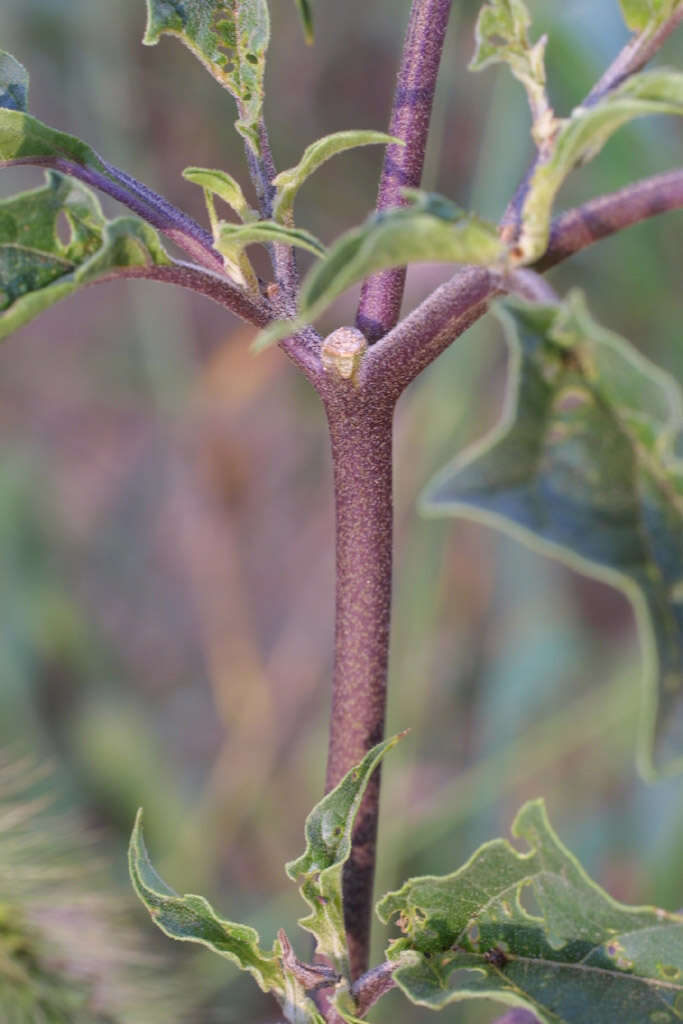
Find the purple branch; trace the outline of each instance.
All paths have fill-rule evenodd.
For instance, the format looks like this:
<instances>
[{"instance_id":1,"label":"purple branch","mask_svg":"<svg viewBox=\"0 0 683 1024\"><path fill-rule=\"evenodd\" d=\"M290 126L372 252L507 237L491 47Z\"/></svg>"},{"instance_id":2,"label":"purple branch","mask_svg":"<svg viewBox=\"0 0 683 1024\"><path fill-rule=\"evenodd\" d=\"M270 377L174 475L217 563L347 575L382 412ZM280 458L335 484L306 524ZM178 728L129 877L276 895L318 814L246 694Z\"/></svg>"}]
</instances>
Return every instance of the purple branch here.
<instances>
[{"instance_id":1,"label":"purple branch","mask_svg":"<svg viewBox=\"0 0 683 1024\"><path fill-rule=\"evenodd\" d=\"M552 224L548 249L535 266L535 270L544 271L579 251L610 235L650 217L683 207L683 169L678 169L647 178L607 195L596 198L579 207L559 215Z\"/></svg>"},{"instance_id":2,"label":"purple branch","mask_svg":"<svg viewBox=\"0 0 683 1024\"><path fill-rule=\"evenodd\" d=\"M435 89L452 0L413 0L392 112L389 133L403 141L404 145L393 144L386 148L376 210L405 205L402 188L420 186ZM406 268L402 267L378 273L364 282L356 324L371 345L383 337L398 321L403 296Z\"/></svg>"},{"instance_id":3,"label":"purple branch","mask_svg":"<svg viewBox=\"0 0 683 1024\"><path fill-rule=\"evenodd\" d=\"M594 105L609 92L619 86L626 78L642 69L649 60L654 56L674 30L683 20L683 6L652 34L642 33L634 37L624 48L608 68L581 104L584 108ZM521 211L525 202L531 180L539 162L538 154L520 183L501 220L501 227L505 228L508 239L513 240L517 233Z\"/></svg>"},{"instance_id":4,"label":"purple branch","mask_svg":"<svg viewBox=\"0 0 683 1024\"><path fill-rule=\"evenodd\" d=\"M606 94L621 84L626 78L642 69L658 51L675 29L683 20L683 7L679 7L653 34L642 33L632 38L605 72L581 105L586 107L594 105Z\"/></svg>"},{"instance_id":5,"label":"purple branch","mask_svg":"<svg viewBox=\"0 0 683 1024\"><path fill-rule=\"evenodd\" d=\"M98 157L104 172L60 156L19 158L1 162L0 166L18 165L22 164L48 167L80 180L119 201L168 237L201 265L220 274L223 270L223 258L214 250L212 236L184 212L178 209L167 200L124 172Z\"/></svg>"},{"instance_id":6,"label":"purple branch","mask_svg":"<svg viewBox=\"0 0 683 1024\"><path fill-rule=\"evenodd\" d=\"M502 1017L497 1019L493 1024L539 1024L538 1018L532 1013L525 1009L518 1008L510 1011Z\"/></svg>"},{"instance_id":7,"label":"purple branch","mask_svg":"<svg viewBox=\"0 0 683 1024\"><path fill-rule=\"evenodd\" d=\"M352 994L356 1002L358 1016L363 1017L368 1010L383 996L396 985L392 974L397 965L388 961L364 973L352 986Z\"/></svg>"}]
</instances>

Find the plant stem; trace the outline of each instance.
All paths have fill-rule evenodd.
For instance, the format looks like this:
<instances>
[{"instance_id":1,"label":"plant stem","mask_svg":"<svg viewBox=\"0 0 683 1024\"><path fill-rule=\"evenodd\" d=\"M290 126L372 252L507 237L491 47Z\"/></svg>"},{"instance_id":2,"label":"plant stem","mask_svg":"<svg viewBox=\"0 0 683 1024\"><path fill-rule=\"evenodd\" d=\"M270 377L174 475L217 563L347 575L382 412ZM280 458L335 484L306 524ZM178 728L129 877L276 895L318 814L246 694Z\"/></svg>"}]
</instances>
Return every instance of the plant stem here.
<instances>
[{"instance_id":1,"label":"plant stem","mask_svg":"<svg viewBox=\"0 0 683 1024\"><path fill-rule=\"evenodd\" d=\"M332 375L321 389L330 431L333 464L336 513L336 597L335 658L326 790L330 790L384 735L392 575L392 437L394 400L381 393ZM352 842L352 851L344 873L344 908L352 979L367 971L380 781L378 770L370 781L356 821Z\"/></svg>"},{"instance_id":2,"label":"plant stem","mask_svg":"<svg viewBox=\"0 0 683 1024\"><path fill-rule=\"evenodd\" d=\"M452 0L413 0L388 132L405 143L389 145L386 150L379 190L377 211L407 204L401 190L405 187L418 187L421 179L435 89ZM385 335L398 321L404 288L406 268L401 267L378 273L367 280L363 288L356 324L371 345Z\"/></svg>"}]
</instances>

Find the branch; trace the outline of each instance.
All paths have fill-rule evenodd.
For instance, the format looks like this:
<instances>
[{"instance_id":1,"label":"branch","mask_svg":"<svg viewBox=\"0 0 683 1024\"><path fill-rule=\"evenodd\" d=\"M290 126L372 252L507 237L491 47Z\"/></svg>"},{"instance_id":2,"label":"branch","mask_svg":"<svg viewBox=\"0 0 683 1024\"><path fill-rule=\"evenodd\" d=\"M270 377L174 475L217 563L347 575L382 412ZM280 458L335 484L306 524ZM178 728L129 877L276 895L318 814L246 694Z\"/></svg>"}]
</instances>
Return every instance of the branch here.
<instances>
[{"instance_id":1,"label":"branch","mask_svg":"<svg viewBox=\"0 0 683 1024\"><path fill-rule=\"evenodd\" d=\"M674 30L683 20L683 5L653 34L642 33L634 37L624 48L608 68L580 105L584 107L592 106L631 75L641 70L650 59L654 56ZM506 234L513 238L517 231L520 215L528 190L529 184L541 158L537 155L520 183L501 220L501 227L507 229Z\"/></svg>"},{"instance_id":2,"label":"branch","mask_svg":"<svg viewBox=\"0 0 683 1024\"><path fill-rule=\"evenodd\" d=\"M396 985L392 974L397 964L388 961L364 973L353 985L351 991L356 1003L358 1016L362 1017L376 1002Z\"/></svg>"},{"instance_id":3,"label":"branch","mask_svg":"<svg viewBox=\"0 0 683 1024\"><path fill-rule=\"evenodd\" d=\"M545 271L577 252L614 233L655 215L683 207L683 168L647 178L610 194L596 198L579 207L559 215L552 223L548 249L533 268L538 271Z\"/></svg>"},{"instance_id":4,"label":"branch","mask_svg":"<svg viewBox=\"0 0 683 1024\"><path fill-rule=\"evenodd\" d=\"M61 156L21 158L0 162L0 166L19 165L30 165L48 167L80 180L117 200L164 234L204 267L220 274L223 270L223 259L214 249L212 236L188 215L177 208L167 200L128 174L99 157L100 162L107 169L105 174Z\"/></svg>"},{"instance_id":5,"label":"branch","mask_svg":"<svg viewBox=\"0 0 683 1024\"><path fill-rule=\"evenodd\" d=\"M248 295L223 275L219 275L193 264L177 261L170 265L128 266L114 269L90 283L97 284L120 279L141 279L157 281L186 288L194 292L205 296L232 312L243 320L259 328L267 326L272 320L272 315L266 303Z\"/></svg>"},{"instance_id":6,"label":"branch","mask_svg":"<svg viewBox=\"0 0 683 1024\"><path fill-rule=\"evenodd\" d=\"M272 311L265 301L248 295L223 275L219 275L196 265L176 261L170 266L136 266L117 268L89 283L98 284L120 279L140 279L156 281L186 288L198 294L204 295L253 326L263 328L273 321ZM311 328L306 328L279 343L280 347L315 387L323 372L319 356L320 336Z\"/></svg>"},{"instance_id":7,"label":"branch","mask_svg":"<svg viewBox=\"0 0 683 1024\"><path fill-rule=\"evenodd\" d=\"M397 397L434 359L485 313L492 298L497 294L516 289L499 273L479 266L463 269L433 293L368 352L361 367L361 378ZM552 222L549 249L532 269L541 273L597 241L651 216L683 207L683 169L651 177L610 194L595 199L578 208L564 213ZM525 272L522 281L538 289L538 283Z\"/></svg>"},{"instance_id":8,"label":"branch","mask_svg":"<svg viewBox=\"0 0 683 1024\"><path fill-rule=\"evenodd\" d=\"M275 243L268 246L277 288L272 297L273 306L276 314L286 318L297 317L297 297L299 280L294 247L281 243ZM272 184L276 172L265 122L262 118L259 128L261 155L257 156L247 143L245 148L249 173L256 192L259 209L262 218L267 220L272 217L275 190Z\"/></svg>"},{"instance_id":9,"label":"branch","mask_svg":"<svg viewBox=\"0 0 683 1024\"><path fill-rule=\"evenodd\" d=\"M386 148L377 204L377 211L407 204L401 190L405 187L418 187L421 180L435 88L452 0L413 0L396 91L394 97L389 132L406 144L393 144ZM405 283L406 267L379 272L364 283L357 318L357 325L371 345L384 336L398 321Z\"/></svg>"},{"instance_id":10,"label":"branch","mask_svg":"<svg viewBox=\"0 0 683 1024\"><path fill-rule=\"evenodd\" d=\"M606 94L622 83L626 78L642 69L658 51L675 29L683 20L683 5L652 34L644 32L632 38L608 68L585 99L582 105L587 107L594 105Z\"/></svg>"}]
</instances>

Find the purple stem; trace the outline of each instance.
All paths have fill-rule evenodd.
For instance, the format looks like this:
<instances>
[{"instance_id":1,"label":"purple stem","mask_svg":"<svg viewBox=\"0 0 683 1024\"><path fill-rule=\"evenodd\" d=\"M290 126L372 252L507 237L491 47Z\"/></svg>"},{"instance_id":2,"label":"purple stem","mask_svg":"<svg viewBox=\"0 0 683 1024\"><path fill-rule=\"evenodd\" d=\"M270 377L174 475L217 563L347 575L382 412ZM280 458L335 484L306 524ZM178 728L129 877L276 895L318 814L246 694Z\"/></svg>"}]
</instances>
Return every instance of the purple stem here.
<instances>
[{"instance_id":1,"label":"purple stem","mask_svg":"<svg viewBox=\"0 0 683 1024\"><path fill-rule=\"evenodd\" d=\"M336 601L335 658L326 788L327 792L383 738L386 696L392 572L392 430L394 402L390 394L366 385L362 379L358 385L331 374L319 386L327 415L331 439L336 513ZM357 817L352 839L352 851L344 871L344 910L352 980L367 971L380 779L376 771L369 783Z\"/></svg>"},{"instance_id":2,"label":"purple stem","mask_svg":"<svg viewBox=\"0 0 683 1024\"><path fill-rule=\"evenodd\" d=\"M407 204L401 190L406 187L416 188L420 185L435 89L452 0L413 0L393 105L389 133L402 141L404 145L392 144L386 148L377 204L377 211ZM384 336L398 321L404 290L406 267L400 267L375 274L364 283L357 318L357 325L371 345Z\"/></svg>"}]
</instances>

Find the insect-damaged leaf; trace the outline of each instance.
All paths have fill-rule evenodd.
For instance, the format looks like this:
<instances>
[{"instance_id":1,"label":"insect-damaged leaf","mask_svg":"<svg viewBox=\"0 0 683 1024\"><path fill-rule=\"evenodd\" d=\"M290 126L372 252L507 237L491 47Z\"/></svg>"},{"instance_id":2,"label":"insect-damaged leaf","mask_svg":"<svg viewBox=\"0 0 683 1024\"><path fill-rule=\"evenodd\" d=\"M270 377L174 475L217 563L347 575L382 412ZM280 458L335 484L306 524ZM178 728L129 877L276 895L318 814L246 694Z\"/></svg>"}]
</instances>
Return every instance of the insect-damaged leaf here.
<instances>
[{"instance_id":1,"label":"insect-damaged leaf","mask_svg":"<svg viewBox=\"0 0 683 1024\"><path fill-rule=\"evenodd\" d=\"M148 17L143 43L154 46L163 34L175 35L192 51L217 81L227 88L237 102L239 117L236 126L256 154L260 148L258 128L263 104L265 61L269 40L270 24L267 0L146 0Z\"/></svg>"},{"instance_id":2,"label":"insect-damaged leaf","mask_svg":"<svg viewBox=\"0 0 683 1024\"><path fill-rule=\"evenodd\" d=\"M579 570L616 586L630 599L636 614L642 648L645 698L641 729L640 764L645 774L683 770L683 465L674 452L674 442L683 425L683 407L679 390L672 379L636 352L631 344L602 328L590 318L579 295L575 294L559 306L537 306L514 300L499 308L510 353L508 393L502 423L489 435L446 467L427 488L423 505L428 514L465 516L492 524Z\"/></svg>"},{"instance_id":3,"label":"insect-damaged leaf","mask_svg":"<svg viewBox=\"0 0 683 1024\"><path fill-rule=\"evenodd\" d=\"M611 136L623 125L638 117L651 114L683 114L683 73L664 69L649 71L633 76L590 107L577 107L569 118L557 122L557 132L548 156L539 163L531 178L522 211L522 228L515 256L516 262L533 262L541 256L547 247L553 203L558 192L565 180L574 168L596 156Z\"/></svg>"},{"instance_id":4,"label":"insect-damaged leaf","mask_svg":"<svg viewBox=\"0 0 683 1024\"><path fill-rule=\"evenodd\" d=\"M341 975L348 978L349 972L342 904L342 871L351 851L351 838L354 822L369 779L385 753L400 740L402 733L372 748L361 762L344 777L339 784L318 803L307 817L305 829L306 839L306 850L299 858L286 865L287 874L293 880L302 879L301 893L312 912L298 922L316 937L318 954L329 958Z\"/></svg>"},{"instance_id":5,"label":"insect-damaged leaf","mask_svg":"<svg viewBox=\"0 0 683 1024\"><path fill-rule=\"evenodd\" d=\"M304 183L319 167L333 156L351 149L373 144L386 144L400 141L384 133L368 130L351 130L334 133L317 140L306 148L298 164L294 167L281 172L274 178L273 184L278 188L274 204L274 215L276 219L286 220L292 212L295 198L298 191Z\"/></svg>"},{"instance_id":6,"label":"insect-damaged leaf","mask_svg":"<svg viewBox=\"0 0 683 1024\"><path fill-rule=\"evenodd\" d=\"M95 196L83 185L49 170L45 186L0 201L0 340L59 300L71 294L84 284L94 281L121 267L171 264L155 230L142 221L128 216L107 222ZM64 215L70 238L61 240L58 230L58 219Z\"/></svg>"},{"instance_id":7,"label":"insect-damaged leaf","mask_svg":"<svg viewBox=\"0 0 683 1024\"><path fill-rule=\"evenodd\" d=\"M377 910L384 923L396 919L405 936L392 942L387 956L398 963L393 978L411 1001L435 1009L463 1000L486 998L531 1009L544 1024L675 1024L683 1017L683 917L648 907L630 907L619 904L593 882L551 829L542 801L532 801L522 808L512 827L513 835L528 842L529 851L520 853L507 840L499 839L484 844L461 869L448 876L415 878L380 900Z\"/></svg>"},{"instance_id":8,"label":"insect-damaged leaf","mask_svg":"<svg viewBox=\"0 0 683 1024\"><path fill-rule=\"evenodd\" d=\"M0 51L0 108L5 108L22 111L26 111L28 99L29 76L24 66L9 53Z\"/></svg>"},{"instance_id":9,"label":"insect-damaged leaf","mask_svg":"<svg viewBox=\"0 0 683 1024\"><path fill-rule=\"evenodd\" d=\"M625 22L632 30L640 32L655 29L667 19L680 5L680 0L619 0Z\"/></svg>"}]
</instances>

